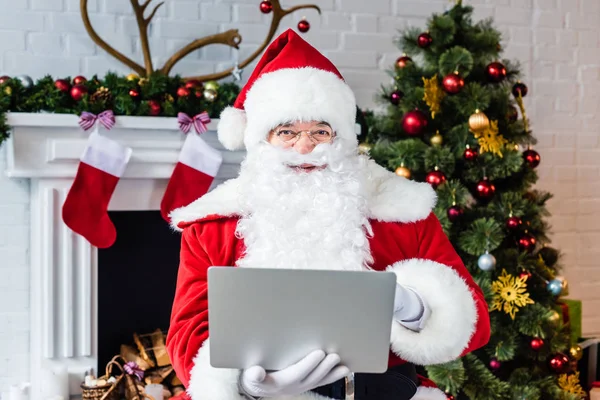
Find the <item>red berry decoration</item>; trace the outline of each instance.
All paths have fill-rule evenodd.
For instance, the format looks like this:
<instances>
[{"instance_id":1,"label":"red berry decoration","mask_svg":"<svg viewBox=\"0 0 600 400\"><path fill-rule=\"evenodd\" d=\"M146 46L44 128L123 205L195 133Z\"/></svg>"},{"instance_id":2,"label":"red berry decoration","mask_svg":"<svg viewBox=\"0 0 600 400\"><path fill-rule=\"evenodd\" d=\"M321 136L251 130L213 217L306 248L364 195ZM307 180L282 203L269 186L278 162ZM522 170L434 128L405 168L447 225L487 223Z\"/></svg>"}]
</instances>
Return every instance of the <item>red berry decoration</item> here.
<instances>
[{"instance_id":1,"label":"red berry decoration","mask_svg":"<svg viewBox=\"0 0 600 400\"><path fill-rule=\"evenodd\" d=\"M418 46L422 48L426 48L430 46L433 40L432 36L427 32L426 32L419 35L417 41Z\"/></svg>"},{"instance_id":2,"label":"red berry decoration","mask_svg":"<svg viewBox=\"0 0 600 400\"><path fill-rule=\"evenodd\" d=\"M500 82L506 78L507 74L506 67L502 63L498 62L491 62L486 68L486 73L489 80L496 83Z\"/></svg>"},{"instance_id":3,"label":"red berry decoration","mask_svg":"<svg viewBox=\"0 0 600 400\"><path fill-rule=\"evenodd\" d=\"M5 83L9 81L11 78L8 76L0 76L0 85Z\"/></svg>"},{"instance_id":4,"label":"red berry decoration","mask_svg":"<svg viewBox=\"0 0 600 400\"><path fill-rule=\"evenodd\" d=\"M527 252L531 252L535 248L536 242L536 238L529 234L524 234L523 236L518 239L518 246L520 250Z\"/></svg>"},{"instance_id":5,"label":"red berry decoration","mask_svg":"<svg viewBox=\"0 0 600 400\"><path fill-rule=\"evenodd\" d=\"M75 76L77 77L73 78L73 84L76 85L81 85L87 82L87 79L85 77L81 76Z\"/></svg>"},{"instance_id":6,"label":"red berry decoration","mask_svg":"<svg viewBox=\"0 0 600 400\"><path fill-rule=\"evenodd\" d=\"M135 99L139 98L140 94L137 90L133 89L132 88L129 92L130 97L134 98Z\"/></svg>"},{"instance_id":7,"label":"red berry decoration","mask_svg":"<svg viewBox=\"0 0 600 400\"><path fill-rule=\"evenodd\" d=\"M532 275L531 272L527 271L523 271L519 274L519 278L522 279L524 279L526 281L530 279Z\"/></svg>"},{"instance_id":8,"label":"red berry decoration","mask_svg":"<svg viewBox=\"0 0 600 400\"><path fill-rule=\"evenodd\" d=\"M464 213L464 211L460 206L454 205L448 209L447 214L450 221L453 222L457 221Z\"/></svg>"},{"instance_id":9,"label":"red berry decoration","mask_svg":"<svg viewBox=\"0 0 600 400\"><path fill-rule=\"evenodd\" d=\"M549 365L552 370L556 373L564 373L569 367L569 359L565 354L561 353L558 353L552 357L549 361Z\"/></svg>"},{"instance_id":10,"label":"red berry decoration","mask_svg":"<svg viewBox=\"0 0 600 400\"><path fill-rule=\"evenodd\" d=\"M390 94L390 102L395 105L398 105L403 96L403 93L397 89Z\"/></svg>"},{"instance_id":11,"label":"red berry decoration","mask_svg":"<svg viewBox=\"0 0 600 400\"><path fill-rule=\"evenodd\" d=\"M81 85L76 85L71 88L70 93L72 99L76 101L80 101L88 92L87 88L85 86Z\"/></svg>"},{"instance_id":12,"label":"red berry decoration","mask_svg":"<svg viewBox=\"0 0 600 400\"><path fill-rule=\"evenodd\" d=\"M201 89L202 87L202 83L198 80L192 79L187 81L186 80L184 87L190 90L195 89Z\"/></svg>"},{"instance_id":13,"label":"red berry decoration","mask_svg":"<svg viewBox=\"0 0 600 400\"><path fill-rule=\"evenodd\" d=\"M474 161L478 157L478 153L476 149L473 149L469 147L467 147L464 152L463 156L466 161Z\"/></svg>"},{"instance_id":14,"label":"red berry decoration","mask_svg":"<svg viewBox=\"0 0 600 400\"><path fill-rule=\"evenodd\" d=\"M412 59L409 57L405 55L403 55L396 60L396 63L397 67L402 68L406 67L408 64L408 63L412 62Z\"/></svg>"},{"instance_id":15,"label":"red berry decoration","mask_svg":"<svg viewBox=\"0 0 600 400\"><path fill-rule=\"evenodd\" d=\"M512 89L512 93L515 97L519 97L520 93L521 97L525 97L527 95L528 91L528 87L524 84L520 82L518 82L514 84Z\"/></svg>"},{"instance_id":16,"label":"red berry decoration","mask_svg":"<svg viewBox=\"0 0 600 400\"><path fill-rule=\"evenodd\" d=\"M414 136L420 135L425 127L427 126L427 118L425 114L419 110L413 110L406 113L403 118L402 123L402 127L404 131L409 135Z\"/></svg>"},{"instance_id":17,"label":"red berry decoration","mask_svg":"<svg viewBox=\"0 0 600 400\"><path fill-rule=\"evenodd\" d=\"M153 116L156 116L160 114L161 112L161 106L159 102L155 100L150 100L149 99L148 104L150 108L149 114Z\"/></svg>"},{"instance_id":18,"label":"red berry decoration","mask_svg":"<svg viewBox=\"0 0 600 400\"><path fill-rule=\"evenodd\" d=\"M539 154L535 151L531 149L529 149L525 151L524 150L523 155L524 159L530 168L535 168L540 164L541 158Z\"/></svg>"},{"instance_id":19,"label":"red berry decoration","mask_svg":"<svg viewBox=\"0 0 600 400\"><path fill-rule=\"evenodd\" d=\"M487 178L485 178L478 182L476 189L477 197L482 200L486 200L490 199L494 196L495 192L495 187L491 181Z\"/></svg>"},{"instance_id":20,"label":"red berry decoration","mask_svg":"<svg viewBox=\"0 0 600 400\"><path fill-rule=\"evenodd\" d=\"M298 30L303 33L307 32L310 28L310 23L306 20L304 19L298 22Z\"/></svg>"},{"instance_id":21,"label":"red berry decoration","mask_svg":"<svg viewBox=\"0 0 600 400\"><path fill-rule=\"evenodd\" d=\"M263 0L260 4L260 9L262 13L267 14L271 12L273 8L271 1L267 0Z\"/></svg>"},{"instance_id":22,"label":"red berry decoration","mask_svg":"<svg viewBox=\"0 0 600 400\"><path fill-rule=\"evenodd\" d=\"M530 346L532 350L537 351L541 349L544 345L544 340L540 338L536 337L532 339L530 343Z\"/></svg>"},{"instance_id":23,"label":"red berry decoration","mask_svg":"<svg viewBox=\"0 0 600 400\"><path fill-rule=\"evenodd\" d=\"M496 371L501 368L501 362L495 358L492 358L490 361L489 365L492 370Z\"/></svg>"},{"instance_id":24,"label":"red berry decoration","mask_svg":"<svg viewBox=\"0 0 600 400\"><path fill-rule=\"evenodd\" d=\"M434 170L436 171L432 171L427 174L425 180L435 189L440 185L446 182L446 177L444 173L438 170Z\"/></svg>"},{"instance_id":25,"label":"red berry decoration","mask_svg":"<svg viewBox=\"0 0 600 400\"><path fill-rule=\"evenodd\" d=\"M517 108L511 105L509 108L507 113L507 117L510 122L514 122L517 121L518 117L518 112Z\"/></svg>"},{"instance_id":26,"label":"red berry decoration","mask_svg":"<svg viewBox=\"0 0 600 400\"><path fill-rule=\"evenodd\" d=\"M71 85L67 80L63 79L59 79L55 81L55 87L60 91L66 93L70 91L71 87Z\"/></svg>"},{"instance_id":27,"label":"red berry decoration","mask_svg":"<svg viewBox=\"0 0 600 400\"><path fill-rule=\"evenodd\" d=\"M186 97L190 95L190 91L188 88L184 87L179 87L176 92L178 97Z\"/></svg>"},{"instance_id":28,"label":"red berry decoration","mask_svg":"<svg viewBox=\"0 0 600 400\"><path fill-rule=\"evenodd\" d=\"M445 91L450 94L455 94L460 92L464 86L464 80L459 74L455 72L447 75L442 81L442 85Z\"/></svg>"},{"instance_id":29,"label":"red berry decoration","mask_svg":"<svg viewBox=\"0 0 600 400\"><path fill-rule=\"evenodd\" d=\"M519 228L519 227L522 223L522 221L519 217L513 216L512 216L508 218L506 222L507 229L513 231Z\"/></svg>"}]
</instances>

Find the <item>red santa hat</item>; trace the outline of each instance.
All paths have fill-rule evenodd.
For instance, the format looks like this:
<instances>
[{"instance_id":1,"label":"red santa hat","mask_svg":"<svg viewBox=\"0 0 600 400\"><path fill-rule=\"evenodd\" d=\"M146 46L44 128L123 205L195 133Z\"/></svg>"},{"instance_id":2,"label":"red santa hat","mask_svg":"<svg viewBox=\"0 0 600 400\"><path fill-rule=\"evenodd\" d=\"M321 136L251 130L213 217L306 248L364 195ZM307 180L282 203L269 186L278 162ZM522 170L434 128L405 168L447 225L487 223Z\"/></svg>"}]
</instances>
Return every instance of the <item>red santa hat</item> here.
<instances>
[{"instance_id":1,"label":"red santa hat","mask_svg":"<svg viewBox=\"0 0 600 400\"><path fill-rule=\"evenodd\" d=\"M292 30L288 29L269 45L233 105L223 110L217 129L219 141L230 151L246 147L247 151L266 138L270 130L280 124L290 121L326 121L331 125L337 136L337 140L342 140L345 146L357 146L357 138L355 130L356 104L354 94L332 62Z\"/></svg>"}]
</instances>

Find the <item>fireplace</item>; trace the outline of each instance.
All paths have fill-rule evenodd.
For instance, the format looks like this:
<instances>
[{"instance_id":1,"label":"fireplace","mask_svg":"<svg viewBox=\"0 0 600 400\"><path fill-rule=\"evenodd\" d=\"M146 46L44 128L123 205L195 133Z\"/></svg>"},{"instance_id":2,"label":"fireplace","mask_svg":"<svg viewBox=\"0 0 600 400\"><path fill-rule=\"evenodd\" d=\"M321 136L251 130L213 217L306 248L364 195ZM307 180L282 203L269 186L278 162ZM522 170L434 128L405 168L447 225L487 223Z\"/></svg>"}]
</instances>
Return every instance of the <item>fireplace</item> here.
<instances>
[{"instance_id":1,"label":"fireplace","mask_svg":"<svg viewBox=\"0 0 600 400\"><path fill-rule=\"evenodd\" d=\"M109 354L118 353L121 342L130 343L132 330L150 328L150 331L167 328L179 257L179 234L170 230L159 214L160 202L186 136L179 132L176 118L140 117L117 117L115 128L100 132L132 148L133 153L124 175L119 182L109 205L110 216L117 228L117 241L111 248L99 250L66 227L61 218L61 208L76 173L79 159L85 146L88 134L80 129L76 115L12 113L8 115L8 123L12 128L11 138L6 142L8 166L6 173L10 177L31 179L30 202L30 311L31 315L30 364L31 400L46 400L45 386L49 371L68 370L68 395L77 396L81 393L80 384L86 371L102 369ZM223 152L223 163L212 187L236 176L244 153L225 151L217 139L215 130L217 122L213 119L203 137L212 146ZM120 305L140 319L115 334L107 331L113 325L123 323L124 314L105 315ZM131 225L143 225L141 229L133 230ZM138 290L148 292L144 298ZM160 293L160 297L153 297L151 293ZM154 254L144 249L151 248Z\"/></svg>"},{"instance_id":2,"label":"fireplace","mask_svg":"<svg viewBox=\"0 0 600 400\"><path fill-rule=\"evenodd\" d=\"M162 218L159 211L110 211L109 215L117 230L117 240L110 248L98 250L98 368L99 372L119 351L122 344L133 345L133 334L147 334L157 330L168 331L172 303L175 291L179 258L180 234L173 231Z\"/></svg>"}]
</instances>

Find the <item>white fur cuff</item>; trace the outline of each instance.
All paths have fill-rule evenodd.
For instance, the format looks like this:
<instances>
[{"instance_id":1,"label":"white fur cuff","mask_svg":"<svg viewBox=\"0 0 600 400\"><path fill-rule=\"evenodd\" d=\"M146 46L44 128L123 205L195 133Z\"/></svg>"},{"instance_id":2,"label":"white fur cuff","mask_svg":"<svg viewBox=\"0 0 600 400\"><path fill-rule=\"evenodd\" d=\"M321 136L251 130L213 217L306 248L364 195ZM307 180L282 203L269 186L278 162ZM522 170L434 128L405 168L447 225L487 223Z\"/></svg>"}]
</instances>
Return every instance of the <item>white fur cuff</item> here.
<instances>
[{"instance_id":1,"label":"white fur cuff","mask_svg":"<svg viewBox=\"0 0 600 400\"><path fill-rule=\"evenodd\" d=\"M471 290L463 279L451 267L429 260L412 258L394 264L387 269L396 273L398 283L415 290L429 306L431 314L418 333L402 326L397 322L393 322L391 336L391 348L401 359L420 365L431 365L450 361L459 357L468 344L475 330L477 319L477 309Z\"/></svg>"},{"instance_id":2,"label":"white fur cuff","mask_svg":"<svg viewBox=\"0 0 600 400\"><path fill-rule=\"evenodd\" d=\"M427 387L419 387L416 394L410 400L447 400L447 396L441 390L437 388Z\"/></svg>"}]
</instances>

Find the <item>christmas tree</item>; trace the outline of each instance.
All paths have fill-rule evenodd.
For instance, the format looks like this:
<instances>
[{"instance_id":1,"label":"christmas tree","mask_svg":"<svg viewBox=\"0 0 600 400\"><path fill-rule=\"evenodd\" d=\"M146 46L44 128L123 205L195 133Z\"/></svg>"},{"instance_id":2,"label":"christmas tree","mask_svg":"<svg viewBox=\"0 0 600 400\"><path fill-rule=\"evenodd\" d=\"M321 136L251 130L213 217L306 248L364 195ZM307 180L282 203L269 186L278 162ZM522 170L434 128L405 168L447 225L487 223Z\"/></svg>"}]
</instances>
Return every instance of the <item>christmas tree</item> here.
<instances>
[{"instance_id":1,"label":"christmas tree","mask_svg":"<svg viewBox=\"0 0 600 400\"><path fill-rule=\"evenodd\" d=\"M519 64L502 58L501 33L493 27L493 20L472 22L472 7L464 5L459 1L450 10L430 17L426 29L410 28L399 35L396 46L404 53L390 70L394 83L382 87L377 97L385 106L386 113L364 112L369 129L361 141L361 150L369 153L376 162L406 178L430 183L437 190L438 200L435 212L455 248L486 296L492 325L492 336L487 346L460 359L443 365L426 366L425 371L451 399L582 399L585 393L578 381L577 361L582 355L559 306L560 296L566 293L566 281L560 277L560 253L549 245L546 203L552 195L534 189L540 156L533 148L536 142L528 121L523 100L529 90L520 75Z\"/></svg>"}]
</instances>

